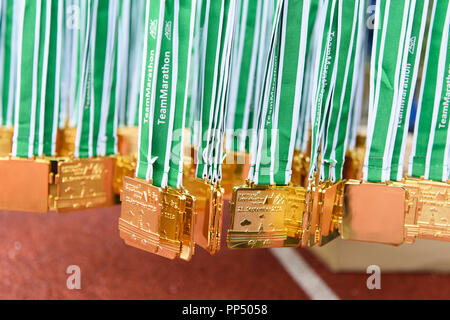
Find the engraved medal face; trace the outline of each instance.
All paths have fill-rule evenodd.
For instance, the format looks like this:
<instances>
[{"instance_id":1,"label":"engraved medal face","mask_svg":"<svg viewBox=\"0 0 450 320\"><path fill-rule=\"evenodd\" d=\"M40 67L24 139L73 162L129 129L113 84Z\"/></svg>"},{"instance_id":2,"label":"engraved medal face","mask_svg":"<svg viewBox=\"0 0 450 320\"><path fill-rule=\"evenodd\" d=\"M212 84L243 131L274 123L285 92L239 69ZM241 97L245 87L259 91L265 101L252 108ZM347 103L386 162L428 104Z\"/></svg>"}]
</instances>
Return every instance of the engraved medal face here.
<instances>
[{"instance_id":1,"label":"engraved medal face","mask_svg":"<svg viewBox=\"0 0 450 320\"><path fill-rule=\"evenodd\" d=\"M285 227L285 218L286 206L288 194L287 190L266 187L249 188L244 187L235 189L231 206L232 219L231 228L228 233L228 241L230 248L257 248L282 247L287 237L287 231Z\"/></svg>"},{"instance_id":2,"label":"engraved medal face","mask_svg":"<svg viewBox=\"0 0 450 320\"><path fill-rule=\"evenodd\" d=\"M48 213L50 170L50 162L46 161L22 159L6 159L0 161L0 176L2 181L0 184L0 207L5 210L14 211L20 211L38 213Z\"/></svg>"},{"instance_id":3,"label":"engraved medal face","mask_svg":"<svg viewBox=\"0 0 450 320\"><path fill-rule=\"evenodd\" d=\"M161 213L161 194L160 189L142 180L133 178L126 177L124 180L124 185L121 197L122 204L121 213L121 217L119 221L119 228L121 237L128 245L153 253L159 253L162 249L159 243L159 220Z\"/></svg>"},{"instance_id":4,"label":"engraved medal face","mask_svg":"<svg viewBox=\"0 0 450 320\"><path fill-rule=\"evenodd\" d=\"M404 184L409 193L409 200L410 206L405 225L406 229L406 238L409 243L414 242L414 238L450 241L450 185L446 183L423 180L415 179L407 179Z\"/></svg>"},{"instance_id":5,"label":"engraved medal face","mask_svg":"<svg viewBox=\"0 0 450 320\"><path fill-rule=\"evenodd\" d=\"M58 173L55 179L57 186L57 195L55 199L55 207L58 212L64 212L87 209L105 206L108 201L108 195L105 189L105 181L106 173L105 162L101 159L78 159L58 163Z\"/></svg>"}]
</instances>

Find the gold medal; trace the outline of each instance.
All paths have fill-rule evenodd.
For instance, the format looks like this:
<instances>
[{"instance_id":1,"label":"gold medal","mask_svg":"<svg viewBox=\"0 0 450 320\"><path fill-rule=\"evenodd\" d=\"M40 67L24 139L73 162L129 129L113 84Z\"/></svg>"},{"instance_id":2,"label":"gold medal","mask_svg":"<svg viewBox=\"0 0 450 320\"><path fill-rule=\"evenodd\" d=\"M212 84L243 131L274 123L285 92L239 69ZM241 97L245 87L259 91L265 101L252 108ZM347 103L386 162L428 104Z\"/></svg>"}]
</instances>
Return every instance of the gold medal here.
<instances>
[{"instance_id":1,"label":"gold medal","mask_svg":"<svg viewBox=\"0 0 450 320\"><path fill-rule=\"evenodd\" d=\"M117 133L118 137L118 150L121 155L133 156L137 155L138 151L138 127L123 127L118 129Z\"/></svg>"},{"instance_id":2,"label":"gold medal","mask_svg":"<svg viewBox=\"0 0 450 320\"><path fill-rule=\"evenodd\" d=\"M247 180L250 163L250 158L249 154L241 152L228 152L224 163L222 166L222 185L225 191L225 196L223 197L227 200L231 200L233 192L233 187L241 185Z\"/></svg>"},{"instance_id":3,"label":"gold medal","mask_svg":"<svg viewBox=\"0 0 450 320\"><path fill-rule=\"evenodd\" d=\"M52 180L51 167L50 161L43 159L25 159L7 158L0 160L0 174L2 181L0 184L0 208L4 210L29 212L38 213L45 213L48 211L49 199L49 186Z\"/></svg>"},{"instance_id":4,"label":"gold medal","mask_svg":"<svg viewBox=\"0 0 450 320\"><path fill-rule=\"evenodd\" d=\"M12 128L0 127L0 157L8 157L10 154L12 150L12 146L13 130Z\"/></svg>"},{"instance_id":5,"label":"gold medal","mask_svg":"<svg viewBox=\"0 0 450 320\"><path fill-rule=\"evenodd\" d=\"M124 187L121 195L122 205L121 217L119 221L119 227L121 238L129 245L161 256L170 259L180 258L189 261L194 253L194 245L192 233L192 223L195 223L195 216L192 209L193 201L192 197L188 196L184 193L171 188L163 189L154 186L142 180L134 178L126 177L124 181Z\"/></svg>"},{"instance_id":6,"label":"gold medal","mask_svg":"<svg viewBox=\"0 0 450 320\"><path fill-rule=\"evenodd\" d=\"M115 167L114 172L114 177L113 188L115 194L120 195L123 187L123 182L125 177L134 177L136 169L137 161L135 156L127 156L119 155L116 159Z\"/></svg>"},{"instance_id":7,"label":"gold medal","mask_svg":"<svg viewBox=\"0 0 450 320\"><path fill-rule=\"evenodd\" d=\"M385 184L371 183L356 181L351 181L346 184L344 194L344 201L341 231L342 238L346 240L381 243L383 244L400 245L404 242L405 226L405 215L408 209L407 202L407 190L400 184Z\"/></svg>"},{"instance_id":8,"label":"gold medal","mask_svg":"<svg viewBox=\"0 0 450 320\"><path fill-rule=\"evenodd\" d=\"M186 188L191 194L195 195L195 204L196 218L194 239L196 244L203 248L213 255L220 251L221 245L221 233L223 213L223 187L213 185L206 181L195 178L189 178L185 183Z\"/></svg>"},{"instance_id":9,"label":"gold medal","mask_svg":"<svg viewBox=\"0 0 450 320\"><path fill-rule=\"evenodd\" d=\"M306 193L303 188L287 186L288 187L268 186L253 186L249 184L246 186L234 188L233 199L230 207L232 219L231 224L227 239L229 247L233 249L254 248L291 247L296 247L300 244L303 213L305 209L305 197Z\"/></svg>"},{"instance_id":10,"label":"gold medal","mask_svg":"<svg viewBox=\"0 0 450 320\"><path fill-rule=\"evenodd\" d=\"M294 155L292 167L292 182L295 186L299 186L306 187L308 183L308 174L310 163L310 158L301 152L297 150L294 153Z\"/></svg>"},{"instance_id":11,"label":"gold medal","mask_svg":"<svg viewBox=\"0 0 450 320\"><path fill-rule=\"evenodd\" d=\"M52 192L50 203L50 208L61 213L110 206L115 203L112 187L113 179L114 165L115 161L114 157L103 157L105 158L85 159L78 159L70 158L57 161L57 169L54 181L55 186L51 188Z\"/></svg>"},{"instance_id":12,"label":"gold medal","mask_svg":"<svg viewBox=\"0 0 450 320\"><path fill-rule=\"evenodd\" d=\"M73 156L73 155L75 151L75 145L76 141L77 129L76 127L71 127L73 128L68 128L62 129L58 131L57 150L57 154L61 157L68 157Z\"/></svg>"},{"instance_id":13,"label":"gold medal","mask_svg":"<svg viewBox=\"0 0 450 320\"><path fill-rule=\"evenodd\" d=\"M408 209L405 220L405 243L414 243L415 238L448 241L450 241L450 183L437 182L421 179L408 178L403 180L403 184L408 191Z\"/></svg>"}]
</instances>

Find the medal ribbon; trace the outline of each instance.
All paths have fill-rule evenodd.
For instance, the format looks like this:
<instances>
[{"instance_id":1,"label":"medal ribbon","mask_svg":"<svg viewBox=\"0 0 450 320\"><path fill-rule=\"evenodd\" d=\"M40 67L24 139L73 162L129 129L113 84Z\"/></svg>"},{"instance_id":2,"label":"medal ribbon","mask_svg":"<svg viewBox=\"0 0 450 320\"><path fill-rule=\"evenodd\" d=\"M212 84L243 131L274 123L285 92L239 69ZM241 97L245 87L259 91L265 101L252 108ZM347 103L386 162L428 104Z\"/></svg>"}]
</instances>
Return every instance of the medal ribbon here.
<instances>
[{"instance_id":1,"label":"medal ribbon","mask_svg":"<svg viewBox=\"0 0 450 320\"><path fill-rule=\"evenodd\" d=\"M390 170L392 155L391 140L395 138L400 109L398 105L398 100L400 93L400 78L404 71L402 68L405 48L405 41L408 37L407 33L408 19L411 1L394 1L388 0L377 2L376 8L374 41L371 65L371 88L369 104L369 120L366 157L364 165L364 180L371 182L385 182L390 176Z\"/></svg>"},{"instance_id":2,"label":"medal ribbon","mask_svg":"<svg viewBox=\"0 0 450 320\"><path fill-rule=\"evenodd\" d=\"M305 68L305 77L302 96L297 136L296 149L301 151L303 153L307 153L307 145L309 141L310 120L311 110L311 102L310 95L312 80L315 52L315 43L317 38L318 16L319 7L321 7L324 1L311 1L310 16L309 20L307 48L306 50L307 54L307 62Z\"/></svg>"},{"instance_id":3,"label":"medal ribbon","mask_svg":"<svg viewBox=\"0 0 450 320\"><path fill-rule=\"evenodd\" d=\"M251 133L245 133L249 138L246 143L246 150L257 150L258 142L257 135L259 119L259 108L256 106L260 106L262 97L265 78L265 73L267 66L267 61L271 45L272 29L274 22L274 15L276 8L277 1L273 0L265 0L262 13L262 17L260 37L257 59L257 66L255 80L255 87L252 102L252 106L249 113L249 118L251 122L248 129ZM254 162L254 157L252 157Z\"/></svg>"},{"instance_id":4,"label":"medal ribbon","mask_svg":"<svg viewBox=\"0 0 450 320\"><path fill-rule=\"evenodd\" d=\"M179 4L179 19L175 20L174 31L174 36L177 42L178 52L177 56L179 60L175 62L178 69L178 78L174 79L175 83L174 87L176 91L174 95L175 101L172 141L168 180L168 185L175 188L180 188L183 184L183 169L185 129L188 100L189 77L191 73L192 57L194 38L195 17L197 4L197 0L178 0Z\"/></svg>"},{"instance_id":5,"label":"medal ribbon","mask_svg":"<svg viewBox=\"0 0 450 320\"><path fill-rule=\"evenodd\" d=\"M406 48L403 59L402 73L400 87L400 92L398 98L398 104L400 109L398 117L397 130L395 140L393 146L393 151L391 167L391 175L390 179L394 181L399 181L403 178L404 168L404 160L410 115L414 97L414 93L417 82L424 36L428 14L429 1L411 1L409 20L408 25L407 38L405 42Z\"/></svg>"},{"instance_id":6,"label":"medal ribbon","mask_svg":"<svg viewBox=\"0 0 450 320\"><path fill-rule=\"evenodd\" d=\"M13 123L14 109L14 94L16 74L17 54L17 36L16 31L14 10L17 6L17 1L11 0L1 1L1 13L0 44L0 88L1 92L0 101L0 126L11 127Z\"/></svg>"},{"instance_id":7,"label":"medal ribbon","mask_svg":"<svg viewBox=\"0 0 450 320\"><path fill-rule=\"evenodd\" d=\"M228 109L226 143L226 150L232 151L245 152L246 142L246 137L249 124L251 108L254 102L254 97L255 81L258 59L259 42L261 39L261 24L264 1L239 0L238 14L236 19L232 68L231 73L231 88Z\"/></svg>"},{"instance_id":8,"label":"medal ribbon","mask_svg":"<svg viewBox=\"0 0 450 320\"><path fill-rule=\"evenodd\" d=\"M261 103L261 115L258 134L259 144L256 156L256 164L253 180L256 184L271 185L286 185L290 182L292 173L292 159L295 145L304 74L309 23L309 17L311 1L304 1L290 0L278 2L274 31L272 37L272 46L269 56L269 66L267 70L264 97ZM267 160L262 158L267 156Z\"/></svg>"},{"instance_id":9,"label":"medal ribbon","mask_svg":"<svg viewBox=\"0 0 450 320\"><path fill-rule=\"evenodd\" d=\"M221 179L221 166L223 159L223 137L225 126L224 119L227 93L229 89L229 77L234 26L235 8L235 0L224 0L220 1L206 1L206 16L202 39L204 48L204 58L201 64L201 89L202 94L201 103L201 127L199 131L201 134L201 141L198 145L197 166L197 177L201 179L207 179L215 182Z\"/></svg>"},{"instance_id":10,"label":"medal ribbon","mask_svg":"<svg viewBox=\"0 0 450 320\"><path fill-rule=\"evenodd\" d=\"M357 68L361 66L360 60L364 58L362 50L364 41L365 23L364 15L365 5L365 0L356 1L342 0L338 4L338 53L336 81L329 111L327 128L324 137L323 151L322 154L321 177L322 181L330 180L334 182L342 180L343 168L345 160L346 150L350 119L352 98L356 89L354 85L359 72Z\"/></svg>"},{"instance_id":11,"label":"medal ribbon","mask_svg":"<svg viewBox=\"0 0 450 320\"><path fill-rule=\"evenodd\" d=\"M446 1L434 1L431 22L425 58L416 122L413 150L410 165L410 176L419 177L423 176L427 179L439 181L446 181L448 177L449 136L448 119L448 109L450 98L450 59L449 40L450 18L450 3Z\"/></svg>"},{"instance_id":12,"label":"medal ribbon","mask_svg":"<svg viewBox=\"0 0 450 320\"><path fill-rule=\"evenodd\" d=\"M55 155L56 137L59 113L60 95L60 73L62 43L63 3L58 1L44 0L35 2L29 1L17 1L17 5L14 9L17 31L17 51L18 55L16 87L15 92L15 130L13 140L13 156L27 158L46 155L51 156Z\"/></svg>"},{"instance_id":13,"label":"medal ribbon","mask_svg":"<svg viewBox=\"0 0 450 320\"><path fill-rule=\"evenodd\" d=\"M79 110L75 151L75 158L88 158L111 155L116 153L117 143L116 126L117 128L116 98L115 94L117 66L117 42L119 5L117 0L106 1L88 0L88 19L84 52L81 103Z\"/></svg>"},{"instance_id":14,"label":"medal ribbon","mask_svg":"<svg viewBox=\"0 0 450 320\"><path fill-rule=\"evenodd\" d=\"M324 134L325 126L334 88L336 82L337 64L337 57L339 56L338 35L338 4L336 0L325 1L319 13L317 35L316 52L317 56L314 60L315 65L311 91L312 97L312 101L311 118L313 122L312 126L311 149L311 161L309 177L312 180L318 171L318 160Z\"/></svg>"}]
</instances>

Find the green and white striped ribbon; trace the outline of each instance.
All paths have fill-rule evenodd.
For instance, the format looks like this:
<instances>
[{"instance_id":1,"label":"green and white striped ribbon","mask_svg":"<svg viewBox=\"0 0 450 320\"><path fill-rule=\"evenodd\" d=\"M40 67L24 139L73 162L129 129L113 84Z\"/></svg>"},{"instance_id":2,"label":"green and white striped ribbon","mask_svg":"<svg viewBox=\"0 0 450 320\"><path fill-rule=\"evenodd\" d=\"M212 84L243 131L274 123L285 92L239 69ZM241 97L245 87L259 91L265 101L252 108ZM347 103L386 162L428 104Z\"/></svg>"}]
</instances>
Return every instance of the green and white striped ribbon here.
<instances>
[{"instance_id":1,"label":"green and white striped ribbon","mask_svg":"<svg viewBox=\"0 0 450 320\"><path fill-rule=\"evenodd\" d=\"M127 102L128 86L129 66L130 62L129 59L132 55L131 46L131 0L120 0L119 3L118 39L117 64L116 100L119 118L118 123L119 127L124 127L127 121L126 117L128 104ZM140 78L135 76L135 80Z\"/></svg>"},{"instance_id":2,"label":"green and white striped ribbon","mask_svg":"<svg viewBox=\"0 0 450 320\"><path fill-rule=\"evenodd\" d=\"M196 0L168 0L162 1L146 0L146 13L144 51L142 70L140 101L139 152L138 157L137 176L148 181L159 187L170 186L178 189L182 184L184 127L186 119L189 68L192 50Z\"/></svg>"},{"instance_id":3,"label":"green and white striped ribbon","mask_svg":"<svg viewBox=\"0 0 450 320\"><path fill-rule=\"evenodd\" d=\"M352 98L356 89L355 85L355 81L359 75L358 67L361 67L360 61L362 57L362 50L365 39L365 1L340 0L338 3L338 29L337 70L336 81L333 92L326 130L322 149L321 180L324 181L330 180L334 182L342 180L343 168L345 160L347 142L351 113Z\"/></svg>"},{"instance_id":4,"label":"green and white striped ribbon","mask_svg":"<svg viewBox=\"0 0 450 320\"><path fill-rule=\"evenodd\" d=\"M252 181L257 184L268 185L286 185L291 181L292 171L292 160L296 139L305 65L311 0L279 0L277 6L274 31L272 35L272 46L269 56L269 62L267 70L264 91L264 97L261 102L261 114L258 132L259 145L256 155L256 161Z\"/></svg>"},{"instance_id":5,"label":"green and white striped ribbon","mask_svg":"<svg viewBox=\"0 0 450 320\"><path fill-rule=\"evenodd\" d=\"M197 3L200 0L179 0L180 13L176 28L178 32L177 38L178 42L178 79L174 79L176 82L176 87L174 118L170 164L170 168L168 178L168 185L179 189L183 184L183 176L184 166L183 168L185 133L184 129L186 125L188 100L189 94L189 78L191 74L192 58L194 39L194 33L196 14Z\"/></svg>"},{"instance_id":6,"label":"green and white striped ribbon","mask_svg":"<svg viewBox=\"0 0 450 320\"><path fill-rule=\"evenodd\" d=\"M0 88L1 92L0 101L0 126L10 127L13 125L14 115L14 97L17 57L17 51L16 47L17 43L17 36L15 32L18 28L14 26L14 10L17 6L17 1L11 0L1 0L1 9L0 48Z\"/></svg>"},{"instance_id":7,"label":"green and white striped ribbon","mask_svg":"<svg viewBox=\"0 0 450 320\"><path fill-rule=\"evenodd\" d=\"M200 92L202 93L201 100L201 117L200 126L201 140L198 144L197 167L197 178L206 179L217 182L221 177L221 166L223 159L223 137L225 126L225 112L227 93L229 89L229 77L236 5L235 0L212 1L208 0L205 5L205 19L202 38L204 53L203 61L201 61L201 75Z\"/></svg>"},{"instance_id":8,"label":"green and white striped ribbon","mask_svg":"<svg viewBox=\"0 0 450 320\"><path fill-rule=\"evenodd\" d=\"M450 3L446 1L434 1L432 15L424 66L417 116L412 157L410 163L410 176L419 177L423 176L427 179L445 182L448 178L448 167L449 145L450 139L448 121L448 108L450 101L450 59L449 40L450 18Z\"/></svg>"},{"instance_id":9,"label":"green and white striped ribbon","mask_svg":"<svg viewBox=\"0 0 450 320\"><path fill-rule=\"evenodd\" d=\"M17 20L17 52L18 56L17 71L17 78L15 94L15 129L13 139L13 156L27 158L46 155L51 156L55 155L55 151L60 99L60 67L62 46L63 2L47 0L34 1L18 1L14 13Z\"/></svg>"},{"instance_id":10,"label":"green and white striped ribbon","mask_svg":"<svg viewBox=\"0 0 450 320\"><path fill-rule=\"evenodd\" d=\"M116 0L107 1L93 0L88 0L87 15L88 19L84 53L81 102L78 112L77 135L75 149L75 158L89 158L116 154L117 148L117 136L116 132L118 119L116 107L116 96L117 48L119 2Z\"/></svg>"},{"instance_id":11,"label":"green and white striped ribbon","mask_svg":"<svg viewBox=\"0 0 450 320\"><path fill-rule=\"evenodd\" d=\"M79 119L79 108L81 105L84 55L86 42L88 11L88 0L65 0L65 16L64 49L62 71L62 101L61 105L59 125L62 130L67 125L72 128L76 127Z\"/></svg>"},{"instance_id":12,"label":"green and white striped ribbon","mask_svg":"<svg viewBox=\"0 0 450 320\"><path fill-rule=\"evenodd\" d=\"M265 71L267 67L267 61L270 49L272 30L274 23L274 17L277 1L278 0L263 0L263 6L260 37L257 59L257 65L255 78L254 93L249 115L249 126L246 135L248 138L246 144L246 150L251 152L251 150L257 150L258 142L257 136L259 116L259 108L263 94L263 86L265 78Z\"/></svg>"},{"instance_id":13,"label":"green and white striped ribbon","mask_svg":"<svg viewBox=\"0 0 450 320\"><path fill-rule=\"evenodd\" d=\"M143 46L145 30L145 0L120 0L118 52L117 100L119 112L119 126L123 127L127 126L131 127L138 126L139 120L139 103L141 66L143 51Z\"/></svg>"},{"instance_id":14,"label":"green and white striped ribbon","mask_svg":"<svg viewBox=\"0 0 450 320\"><path fill-rule=\"evenodd\" d=\"M365 180L371 182L384 182L389 179L392 155L391 140L395 138L400 110L398 103L398 98L400 94L400 78L404 70L402 70L404 54L405 46L405 39L407 39L407 27L411 1L395 1L387 0L377 2L375 17L375 28L371 67L371 76L369 108L369 120L367 140L367 149L363 172Z\"/></svg>"},{"instance_id":15,"label":"green and white striped ribbon","mask_svg":"<svg viewBox=\"0 0 450 320\"><path fill-rule=\"evenodd\" d=\"M362 112L364 101L365 76L366 60L366 47L365 45L361 48L362 52L362 56L360 60L358 69L359 73L355 81L356 90L355 88L354 92L354 96L352 97L351 108L351 116L349 126L348 139L347 146L346 150L355 150L357 146L357 138L359 131L362 116Z\"/></svg>"},{"instance_id":16,"label":"green and white striped ribbon","mask_svg":"<svg viewBox=\"0 0 450 320\"><path fill-rule=\"evenodd\" d=\"M236 18L232 68L231 71L231 82L230 95L228 109L226 137L226 151L232 151L245 152L246 142L246 137L250 119L250 113L253 102L255 81L258 59L259 42L261 39L261 26L264 1L239 0Z\"/></svg>"},{"instance_id":17,"label":"green and white striped ribbon","mask_svg":"<svg viewBox=\"0 0 450 320\"><path fill-rule=\"evenodd\" d=\"M194 43L192 50L192 55L189 79L187 114L187 118L185 128L190 129L190 146L197 146L197 144L200 140L199 135L200 107L201 103L200 96L201 98L201 72L203 69L202 64L204 57L204 43L202 40L204 29L206 5L206 0L198 0L195 10Z\"/></svg>"},{"instance_id":18,"label":"green and white striped ribbon","mask_svg":"<svg viewBox=\"0 0 450 320\"><path fill-rule=\"evenodd\" d=\"M318 10L323 4L323 0L311 1L309 24L308 30L307 55L307 62L305 68L305 77L300 108L300 112L297 136L296 149L304 153L306 153L307 146L309 138L311 103L309 98L312 79L313 60L315 56L315 40L317 37L316 33L318 21Z\"/></svg>"},{"instance_id":19,"label":"green and white striped ribbon","mask_svg":"<svg viewBox=\"0 0 450 320\"><path fill-rule=\"evenodd\" d=\"M404 160L406 148L406 143L408 135L408 128L411 110L414 98L420 64L423 42L428 15L429 1L416 1L411 1L408 26L407 37L405 43L406 50L404 50L403 62L401 79L397 105L400 108L398 118L396 136L391 146L392 150L392 160L391 165L390 180L395 181L399 181L403 178L404 168Z\"/></svg>"},{"instance_id":20,"label":"green and white striped ribbon","mask_svg":"<svg viewBox=\"0 0 450 320\"><path fill-rule=\"evenodd\" d=\"M313 179L318 170L319 165L318 163L321 147L325 133L325 127L337 76L337 59L339 56L339 50L338 15L338 4L337 0L324 1L325 3L319 13L318 35L322 35L317 37L316 50L317 56L314 61L315 62L312 88L311 92L312 96L312 101L311 118L313 122L312 126L311 149L311 160L309 178Z\"/></svg>"}]
</instances>

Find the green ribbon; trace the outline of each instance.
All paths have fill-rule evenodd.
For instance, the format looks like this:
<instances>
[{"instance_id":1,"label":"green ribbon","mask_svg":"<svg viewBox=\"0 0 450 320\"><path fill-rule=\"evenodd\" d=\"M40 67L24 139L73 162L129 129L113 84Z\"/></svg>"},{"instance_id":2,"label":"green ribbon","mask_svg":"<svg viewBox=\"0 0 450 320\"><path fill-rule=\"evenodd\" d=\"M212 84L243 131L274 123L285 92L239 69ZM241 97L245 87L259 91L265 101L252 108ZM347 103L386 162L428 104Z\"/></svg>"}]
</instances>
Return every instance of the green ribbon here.
<instances>
[{"instance_id":1,"label":"green ribbon","mask_svg":"<svg viewBox=\"0 0 450 320\"><path fill-rule=\"evenodd\" d=\"M192 48L195 5L197 1L187 0L176 0L158 1L146 0L146 14L144 50L145 61L142 67L139 131L139 151L137 171L138 177L152 182L154 186L163 187L170 186L178 189L182 184L184 130L187 100L188 77Z\"/></svg>"},{"instance_id":2,"label":"green ribbon","mask_svg":"<svg viewBox=\"0 0 450 320\"><path fill-rule=\"evenodd\" d=\"M404 168L404 160L406 148L406 143L408 135L408 128L411 110L413 102L420 64L424 36L428 14L429 1L412 1L410 8L407 36L405 43L406 48L403 59L402 73L400 87L400 92L398 96L398 107L400 108L398 117L396 135L393 146L391 168L390 175L390 179L394 181L399 181L403 178Z\"/></svg>"},{"instance_id":3,"label":"green ribbon","mask_svg":"<svg viewBox=\"0 0 450 320\"><path fill-rule=\"evenodd\" d=\"M372 70L371 74L369 116L366 159L364 165L364 180L372 182L384 182L389 179L392 155L391 141L395 139L400 109L398 105L398 98L400 94L400 78L404 71L402 70L405 45L410 7L410 1L394 1L388 0L377 2L375 22L376 20L371 66Z\"/></svg>"},{"instance_id":4,"label":"green ribbon","mask_svg":"<svg viewBox=\"0 0 450 320\"><path fill-rule=\"evenodd\" d=\"M356 1L344 0L339 2L338 7L338 52L336 80L328 116L328 121L325 133L322 154L321 177L323 181L330 180L334 182L342 180L343 168L345 160L349 126L351 115L352 98L354 97L356 88L354 84L359 74L358 67L361 67L360 60L364 59L362 51L365 39L364 35L365 31L365 0Z\"/></svg>"},{"instance_id":5,"label":"green ribbon","mask_svg":"<svg viewBox=\"0 0 450 320\"><path fill-rule=\"evenodd\" d=\"M15 128L13 140L13 156L28 158L36 156L54 156L56 149L56 137L58 124L60 97L60 82L61 72L60 67L62 48L63 2L48 0L35 1L19 2L14 9L16 24L18 62L15 95Z\"/></svg>"},{"instance_id":6,"label":"green ribbon","mask_svg":"<svg viewBox=\"0 0 450 320\"><path fill-rule=\"evenodd\" d=\"M200 63L200 69L201 115L200 128L199 133L201 133L198 144L197 169L197 177L203 179L207 179L213 182L218 182L221 178L221 166L223 159L223 138L225 127L225 111L227 92L229 89L229 79L235 10L235 0L212 1L208 0L205 5L205 18L202 38L203 46L202 60Z\"/></svg>"},{"instance_id":7,"label":"green ribbon","mask_svg":"<svg viewBox=\"0 0 450 320\"><path fill-rule=\"evenodd\" d=\"M445 182L448 178L449 135L448 116L448 109L450 98L450 59L449 40L450 18L450 5L448 1L435 1L433 6L431 22L426 53L417 115L413 149L410 165L410 176L419 177L423 176L427 179Z\"/></svg>"},{"instance_id":8,"label":"green ribbon","mask_svg":"<svg viewBox=\"0 0 450 320\"><path fill-rule=\"evenodd\" d=\"M117 45L119 2L115 0L108 1L88 0L88 21L86 34L83 67L81 103L78 113L77 134L75 150L75 157L82 158L87 158L117 154L117 140L116 129L117 125L116 98L115 94L117 66Z\"/></svg>"},{"instance_id":9,"label":"green ribbon","mask_svg":"<svg viewBox=\"0 0 450 320\"><path fill-rule=\"evenodd\" d=\"M272 45L269 55L269 62L266 75L263 98L261 102L258 132L259 147L255 154L256 162L251 172L254 183L265 185L286 185L290 182L292 174L292 161L296 139L300 110L301 96L304 79L309 22L311 1L292 0L286 1L280 0L277 5L274 30L272 34Z\"/></svg>"},{"instance_id":10,"label":"green ribbon","mask_svg":"<svg viewBox=\"0 0 450 320\"><path fill-rule=\"evenodd\" d=\"M14 120L14 96L17 58L17 51L16 47L17 43L17 36L14 31L18 28L14 28L14 10L17 6L17 1L11 0L2 1L1 9L0 34L0 88L1 92L0 99L0 126L11 127Z\"/></svg>"}]
</instances>

